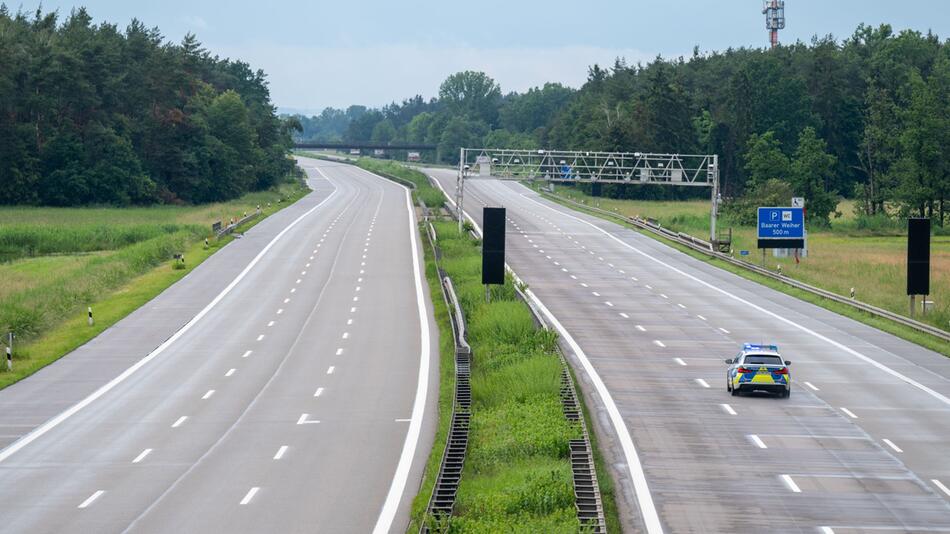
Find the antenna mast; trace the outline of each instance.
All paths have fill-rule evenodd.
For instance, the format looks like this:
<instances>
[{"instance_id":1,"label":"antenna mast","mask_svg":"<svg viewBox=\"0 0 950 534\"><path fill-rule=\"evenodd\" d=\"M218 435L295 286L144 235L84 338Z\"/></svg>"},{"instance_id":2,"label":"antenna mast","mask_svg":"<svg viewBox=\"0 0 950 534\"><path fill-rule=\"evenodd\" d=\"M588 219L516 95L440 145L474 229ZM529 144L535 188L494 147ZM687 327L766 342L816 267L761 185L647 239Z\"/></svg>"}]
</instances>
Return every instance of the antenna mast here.
<instances>
[{"instance_id":1,"label":"antenna mast","mask_svg":"<svg viewBox=\"0 0 950 534\"><path fill-rule=\"evenodd\" d=\"M766 17L766 27L770 34L770 40L771 48L775 48L778 44L778 30L785 28L785 0L763 0L763 8L762 12Z\"/></svg>"}]
</instances>

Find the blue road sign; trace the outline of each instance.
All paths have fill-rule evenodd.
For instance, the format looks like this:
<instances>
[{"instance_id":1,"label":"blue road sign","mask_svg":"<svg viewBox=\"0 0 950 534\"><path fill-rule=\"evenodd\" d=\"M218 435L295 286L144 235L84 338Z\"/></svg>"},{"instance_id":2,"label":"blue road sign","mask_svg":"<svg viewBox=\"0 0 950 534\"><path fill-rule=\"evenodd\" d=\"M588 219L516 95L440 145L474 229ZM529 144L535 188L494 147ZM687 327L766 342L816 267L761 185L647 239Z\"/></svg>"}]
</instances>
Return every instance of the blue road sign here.
<instances>
[{"instance_id":1,"label":"blue road sign","mask_svg":"<svg viewBox=\"0 0 950 534\"><path fill-rule=\"evenodd\" d=\"M747 256L750 254L748 250L740 250L740 256Z\"/></svg>"},{"instance_id":2,"label":"blue road sign","mask_svg":"<svg viewBox=\"0 0 950 534\"><path fill-rule=\"evenodd\" d=\"M804 239L804 219L803 208L785 207L759 207L758 212L758 239Z\"/></svg>"}]
</instances>

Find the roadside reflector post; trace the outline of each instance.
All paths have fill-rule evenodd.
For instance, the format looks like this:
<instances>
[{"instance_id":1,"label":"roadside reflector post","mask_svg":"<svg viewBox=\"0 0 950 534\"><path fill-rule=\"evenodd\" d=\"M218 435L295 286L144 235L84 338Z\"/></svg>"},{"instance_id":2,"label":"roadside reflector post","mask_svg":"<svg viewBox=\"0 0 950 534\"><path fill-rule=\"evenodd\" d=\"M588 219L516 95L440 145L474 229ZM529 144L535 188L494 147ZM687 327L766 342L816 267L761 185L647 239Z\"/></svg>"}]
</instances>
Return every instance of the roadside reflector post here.
<instances>
[{"instance_id":1,"label":"roadside reflector post","mask_svg":"<svg viewBox=\"0 0 950 534\"><path fill-rule=\"evenodd\" d=\"M7 371L12 371L12 350L14 333L9 332L8 337L8 343L6 347L6 363Z\"/></svg>"},{"instance_id":2,"label":"roadside reflector post","mask_svg":"<svg viewBox=\"0 0 950 534\"><path fill-rule=\"evenodd\" d=\"M87 308L88 314L88 324L89 326L93 326L94 322L93 313L91 306Z\"/></svg>"},{"instance_id":3,"label":"roadside reflector post","mask_svg":"<svg viewBox=\"0 0 950 534\"><path fill-rule=\"evenodd\" d=\"M850 292L850 298L853 299L855 298L855 288L853 287L851 287Z\"/></svg>"}]
</instances>

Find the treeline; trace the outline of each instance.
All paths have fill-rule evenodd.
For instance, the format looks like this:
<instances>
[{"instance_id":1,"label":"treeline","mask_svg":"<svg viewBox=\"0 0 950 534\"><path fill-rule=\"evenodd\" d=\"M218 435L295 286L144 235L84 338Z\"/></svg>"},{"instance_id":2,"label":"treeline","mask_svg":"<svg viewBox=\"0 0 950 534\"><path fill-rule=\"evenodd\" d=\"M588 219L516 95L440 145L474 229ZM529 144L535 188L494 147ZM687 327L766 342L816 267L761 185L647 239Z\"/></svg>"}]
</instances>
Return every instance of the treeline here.
<instances>
[{"instance_id":1,"label":"treeline","mask_svg":"<svg viewBox=\"0 0 950 534\"><path fill-rule=\"evenodd\" d=\"M768 50L742 48L669 60L659 58L645 65L629 65L618 59L612 67L591 66L586 84L576 91L551 83L523 94L504 94L491 79L480 73L457 73L444 82L437 99L425 102L419 97L368 112L350 123L344 135L361 140L420 141L437 144L442 161L455 162L459 146L473 146L719 154L724 197L736 210L763 197L806 196L810 217L821 221L833 216L838 195L857 199L865 216L930 215L938 225L950 222L945 204L950 195L950 106L950 46L934 35L907 30L896 35L887 24L876 28L862 25L848 38L840 42L829 36ZM614 195L635 191L664 194L662 189L613 188Z\"/></svg>"},{"instance_id":2,"label":"treeline","mask_svg":"<svg viewBox=\"0 0 950 534\"><path fill-rule=\"evenodd\" d=\"M110 23L94 25L85 9L76 9L60 23L57 13L11 13L5 5L0 5L0 203L53 205L183 203L197 203L231 199L248 191L268 188L282 179L294 166L286 156L292 144L290 126L276 117L263 72L253 70L245 63L211 56L190 33L179 44L167 43L159 31L134 20L123 32Z\"/></svg>"}]
</instances>

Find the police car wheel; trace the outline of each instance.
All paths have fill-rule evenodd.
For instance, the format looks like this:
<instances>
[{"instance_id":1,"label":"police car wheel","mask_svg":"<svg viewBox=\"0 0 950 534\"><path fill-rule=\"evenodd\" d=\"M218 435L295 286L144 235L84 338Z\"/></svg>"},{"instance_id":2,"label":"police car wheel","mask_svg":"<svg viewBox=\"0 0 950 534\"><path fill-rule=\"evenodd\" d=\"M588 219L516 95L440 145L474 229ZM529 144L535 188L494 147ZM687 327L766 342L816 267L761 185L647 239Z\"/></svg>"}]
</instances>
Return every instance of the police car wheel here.
<instances>
[{"instance_id":1,"label":"police car wheel","mask_svg":"<svg viewBox=\"0 0 950 534\"><path fill-rule=\"evenodd\" d=\"M787 389L780 395L784 398L789 398L790 396L790 389Z\"/></svg>"},{"instance_id":2,"label":"police car wheel","mask_svg":"<svg viewBox=\"0 0 950 534\"><path fill-rule=\"evenodd\" d=\"M739 395L739 391L738 388L733 388L731 391L731 395L733 396L737 396Z\"/></svg>"}]
</instances>

